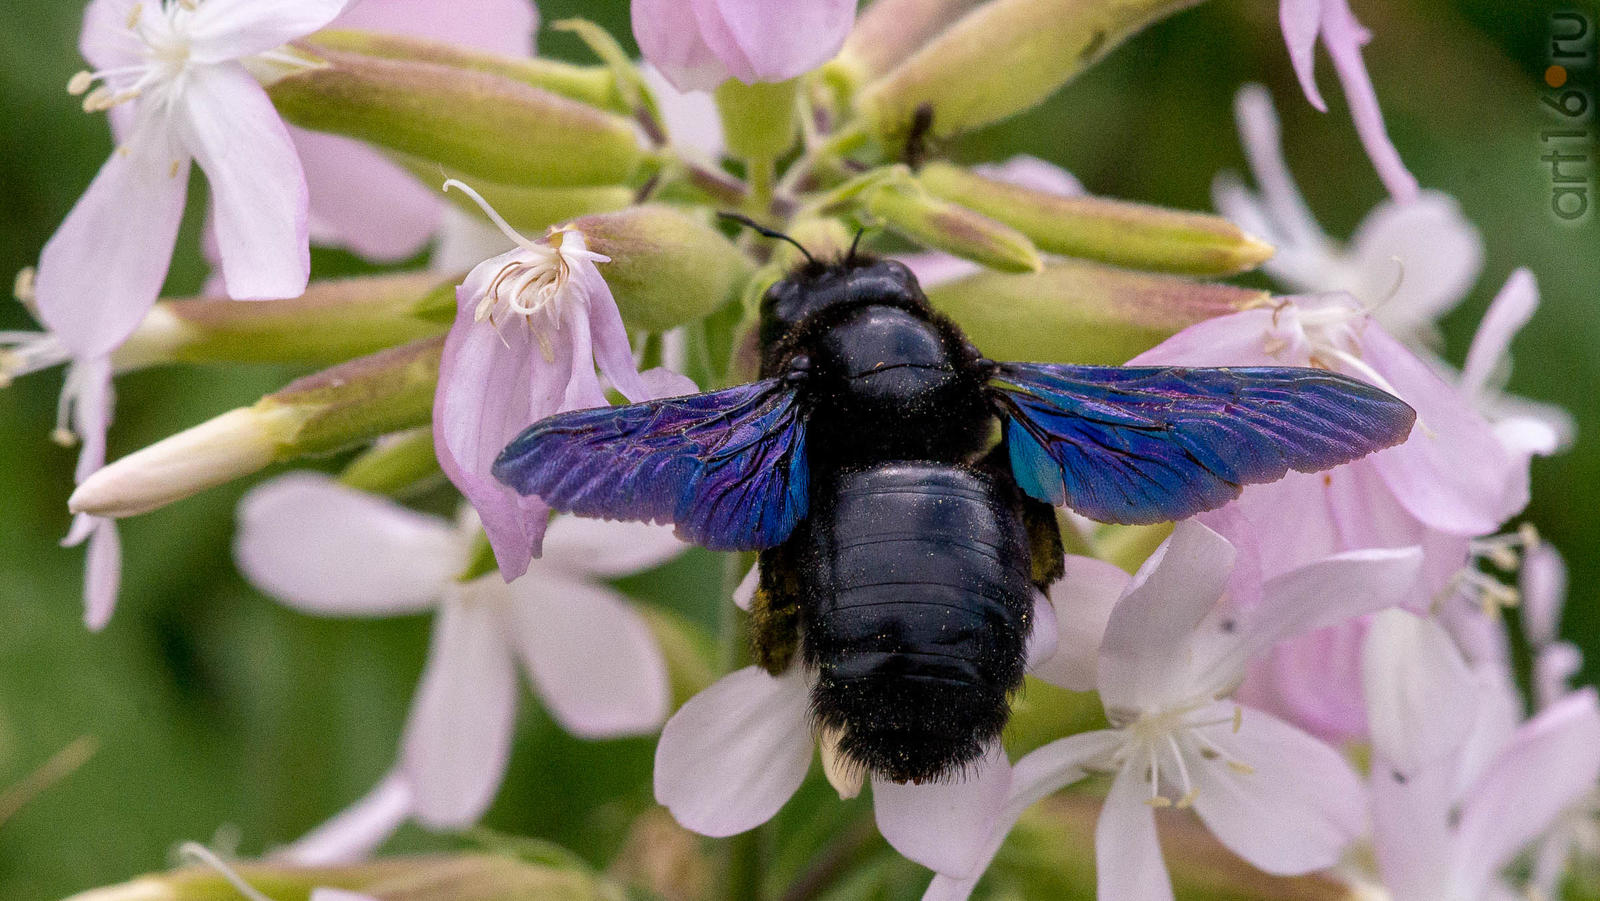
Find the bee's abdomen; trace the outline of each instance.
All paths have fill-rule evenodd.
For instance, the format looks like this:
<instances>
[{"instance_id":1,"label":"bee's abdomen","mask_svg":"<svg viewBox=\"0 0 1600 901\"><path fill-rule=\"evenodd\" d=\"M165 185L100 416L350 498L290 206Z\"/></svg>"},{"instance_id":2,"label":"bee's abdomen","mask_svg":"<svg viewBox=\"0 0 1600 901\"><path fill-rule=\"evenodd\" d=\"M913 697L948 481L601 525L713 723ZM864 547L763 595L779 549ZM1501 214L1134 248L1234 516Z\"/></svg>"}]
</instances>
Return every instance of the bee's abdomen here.
<instances>
[{"instance_id":1,"label":"bee's abdomen","mask_svg":"<svg viewBox=\"0 0 1600 901\"><path fill-rule=\"evenodd\" d=\"M1019 495L1007 477L960 467L921 463L894 463L843 473L816 494L818 505L798 535L805 661L818 672L812 704L821 725L840 732L840 749L851 759L890 779L920 781L939 778L978 758L1007 721L1009 693L1022 682L1025 644L1031 623L1033 590Z\"/></svg>"}]
</instances>

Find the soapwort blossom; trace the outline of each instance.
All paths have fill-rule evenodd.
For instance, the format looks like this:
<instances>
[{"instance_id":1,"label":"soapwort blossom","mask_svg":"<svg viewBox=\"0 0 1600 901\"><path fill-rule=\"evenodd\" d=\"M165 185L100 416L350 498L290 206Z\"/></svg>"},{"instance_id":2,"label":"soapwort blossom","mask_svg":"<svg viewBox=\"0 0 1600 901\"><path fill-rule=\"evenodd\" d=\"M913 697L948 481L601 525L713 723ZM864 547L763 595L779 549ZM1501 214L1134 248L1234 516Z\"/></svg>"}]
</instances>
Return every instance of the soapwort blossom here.
<instances>
[{"instance_id":1,"label":"soapwort blossom","mask_svg":"<svg viewBox=\"0 0 1600 901\"><path fill-rule=\"evenodd\" d=\"M1481 901L1519 897L1501 873L1521 850L1542 838L1568 809L1589 797L1600 774L1600 705L1592 688L1572 692L1520 724L1520 704L1503 668L1470 666L1441 625L1399 611L1387 611L1376 616L1362 653L1362 673L1372 727L1372 761L1369 782L1377 873L1388 898L1398 901Z\"/></svg>"},{"instance_id":2,"label":"soapwort blossom","mask_svg":"<svg viewBox=\"0 0 1600 901\"><path fill-rule=\"evenodd\" d=\"M644 57L680 90L710 90L731 77L746 83L784 81L810 71L836 55L854 24L857 0L632 0L631 15L634 34Z\"/></svg>"},{"instance_id":3,"label":"soapwort blossom","mask_svg":"<svg viewBox=\"0 0 1600 901\"><path fill-rule=\"evenodd\" d=\"M287 130L246 65L263 61L292 67L305 62L276 48L325 26L341 12L349 0L201 0L93 0L86 10L80 48L94 69L75 76L69 86L90 111L109 110L118 147L42 251L36 280L40 318L80 358L102 357L124 341L154 303L167 272L185 202L190 162L198 162L210 183L223 272L229 295L242 299L285 298L302 294L309 275L307 189L302 169Z\"/></svg>"},{"instance_id":4,"label":"soapwort blossom","mask_svg":"<svg viewBox=\"0 0 1600 901\"><path fill-rule=\"evenodd\" d=\"M470 514L460 526L349 488L318 474L289 474L256 488L240 505L235 557L252 584L296 609L322 616L387 616L437 610L430 653L402 738L399 764L365 799L290 849L287 855L305 864L359 859L411 817L431 828L463 828L476 822L497 792L509 757L516 708L518 661L547 709L566 730L585 739L640 734L654 730L666 714L669 696L665 662L645 620L600 580L654 567L685 549L666 528L561 517L549 528L545 556L537 568L509 585L494 574L459 582L471 562L477 528Z\"/></svg>"},{"instance_id":5,"label":"soapwort blossom","mask_svg":"<svg viewBox=\"0 0 1600 901\"><path fill-rule=\"evenodd\" d=\"M539 551L550 509L538 499L522 497L492 477L490 467L503 448L528 425L558 412L606 405L607 399L595 371L596 363L611 385L631 402L694 390L681 377L653 392L634 362L628 336L614 298L595 264L609 259L588 249L582 231L554 227L542 240L530 240L513 230L475 191L453 179L445 185L469 193L516 247L477 265L457 289L458 313L445 344L433 414L436 454L446 474L477 511L507 582L522 575Z\"/></svg>"},{"instance_id":6,"label":"soapwort blossom","mask_svg":"<svg viewBox=\"0 0 1600 901\"><path fill-rule=\"evenodd\" d=\"M1098 690L1112 728L1069 736L1026 754L1011 771L1006 805L987 830L947 837L983 849L976 865L966 871L944 870L934 878L925 899L965 899L1017 820L1030 805L1091 772L1108 772L1114 777L1097 826L1095 845L1099 897L1140 901L1173 897L1156 838L1155 807L1192 808L1223 844L1260 869L1282 875L1327 869L1365 828L1359 779L1334 749L1271 715L1229 700L1252 657L1287 637L1396 604L1422 562L1416 549L1361 551L1327 557L1260 584L1233 582L1251 597L1236 597L1229 587L1239 554L1228 541L1193 519L1180 524L1131 579L1102 562L1068 559L1080 571L1094 574L1072 601L1105 615L1103 635L1079 623L1061 631L1055 658L1037 674L1072 690ZM918 830L943 835L962 827L923 811Z\"/></svg>"},{"instance_id":7,"label":"soapwort blossom","mask_svg":"<svg viewBox=\"0 0 1600 901\"><path fill-rule=\"evenodd\" d=\"M1385 186L1396 201L1404 203L1417 199L1418 183L1406 167L1388 134L1374 88L1362 57L1362 49L1373 36L1355 17L1347 0L1280 0L1280 23L1291 60L1303 90L1311 104L1326 113L1327 107L1315 80L1315 46L1319 39L1329 53L1345 93L1359 137Z\"/></svg>"}]
</instances>

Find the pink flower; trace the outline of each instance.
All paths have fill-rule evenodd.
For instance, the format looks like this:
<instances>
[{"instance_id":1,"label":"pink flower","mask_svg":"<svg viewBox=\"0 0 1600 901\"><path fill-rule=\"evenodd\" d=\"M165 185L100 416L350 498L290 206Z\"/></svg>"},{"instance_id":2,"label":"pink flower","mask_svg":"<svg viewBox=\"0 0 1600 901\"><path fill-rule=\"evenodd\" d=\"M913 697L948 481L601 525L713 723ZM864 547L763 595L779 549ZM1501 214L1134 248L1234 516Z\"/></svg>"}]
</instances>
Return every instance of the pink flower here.
<instances>
[{"instance_id":1,"label":"pink flower","mask_svg":"<svg viewBox=\"0 0 1600 901\"><path fill-rule=\"evenodd\" d=\"M1337 752L1285 722L1227 700L1250 659L1282 639L1397 603L1422 561L1415 549L1365 551L1329 557L1254 586L1244 601L1228 594L1237 554L1225 539L1193 520L1179 523L1173 534L1131 579L1095 561L1068 561L1089 579L1071 594L1074 609L1107 610L1103 634L1063 616L1055 661L1037 673L1072 690L1098 689L1112 728L1065 737L1025 755L1009 774L1005 806L988 828L974 830L935 815L931 799L923 799L917 830L983 849L975 867L940 871L927 891L926 899L965 899L1025 808L1094 770L1115 774L1096 829L1096 866L1100 897L1140 901L1173 897L1158 845L1152 807L1192 807L1223 844L1260 869L1284 875L1328 868L1365 827L1358 779Z\"/></svg>"},{"instance_id":2,"label":"pink flower","mask_svg":"<svg viewBox=\"0 0 1600 901\"><path fill-rule=\"evenodd\" d=\"M126 339L154 302L165 278L185 202L190 161L198 161L211 186L224 276L231 296L238 298L281 298L302 294L309 272L307 193L304 175L285 126L243 63L328 24L349 0L150 2L94 0L86 11L80 49L98 72L79 74L69 87L87 93L85 108L110 110L119 146L40 254L36 295L42 320L79 359L104 356Z\"/></svg>"},{"instance_id":3,"label":"pink flower","mask_svg":"<svg viewBox=\"0 0 1600 901\"><path fill-rule=\"evenodd\" d=\"M253 584L299 610L325 616L382 616L438 610L429 658L406 725L398 767L365 799L295 846L288 855L305 864L363 857L410 817L432 828L463 828L477 821L498 790L509 755L517 701L518 661L551 715L569 732L589 739L651 732L664 719L669 699L665 662L645 620L599 580L654 567L686 548L665 528L562 517L552 524L540 567L509 584L492 575L461 583L456 577L469 565L477 525L468 520L466 529L359 492L317 474L291 474L260 486L241 503L236 559Z\"/></svg>"},{"instance_id":4,"label":"pink flower","mask_svg":"<svg viewBox=\"0 0 1600 901\"><path fill-rule=\"evenodd\" d=\"M1375 92L1361 55L1362 48L1373 36L1354 17L1347 0L1280 0L1280 22L1291 60L1307 98L1319 111L1327 112L1327 107L1315 82L1315 45L1319 37L1331 57L1345 92L1359 136L1381 179L1395 200L1404 203L1416 199L1418 182L1405 166L1387 133Z\"/></svg>"},{"instance_id":5,"label":"pink flower","mask_svg":"<svg viewBox=\"0 0 1600 901\"><path fill-rule=\"evenodd\" d=\"M1362 672L1372 726L1371 802L1378 873L1394 901L1479 901L1516 896L1500 874L1519 851L1541 838L1568 808L1586 799L1600 774L1600 706L1592 689L1573 693L1519 726L1520 708L1505 671L1495 668L1474 670L1463 659L1451 638L1436 624L1396 610L1377 615L1363 653Z\"/></svg>"},{"instance_id":6,"label":"pink flower","mask_svg":"<svg viewBox=\"0 0 1600 901\"><path fill-rule=\"evenodd\" d=\"M435 191L368 145L347 138L290 127L289 132L303 164L310 197L309 233L315 243L347 247L359 255L376 260L404 260L419 251L437 231L444 202ZM530 0L358 0L329 27L358 29L444 42L513 57L531 56L539 15Z\"/></svg>"},{"instance_id":7,"label":"pink flower","mask_svg":"<svg viewBox=\"0 0 1600 901\"><path fill-rule=\"evenodd\" d=\"M711 90L731 76L745 83L785 81L818 67L838 53L854 22L857 0L791 0L632 0L631 13L634 34L645 58L681 90Z\"/></svg>"},{"instance_id":8,"label":"pink flower","mask_svg":"<svg viewBox=\"0 0 1600 901\"><path fill-rule=\"evenodd\" d=\"M457 290L459 313L446 341L433 415L436 452L446 474L477 510L506 581L519 577L538 553L550 510L536 498L522 497L493 478L489 468L502 449L528 425L558 412L606 405L607 401L595 369L596 363L612 386L633 402L696 390L687 380L673 375L654 392L635 367L626 330L613 297L595 264L609 259L588 249L581 231L554 228L545 238L533 242L514 231L473 190L453 180L446 184L470 193L517 247L477 265Z\"/></svg>"}]
</instances>

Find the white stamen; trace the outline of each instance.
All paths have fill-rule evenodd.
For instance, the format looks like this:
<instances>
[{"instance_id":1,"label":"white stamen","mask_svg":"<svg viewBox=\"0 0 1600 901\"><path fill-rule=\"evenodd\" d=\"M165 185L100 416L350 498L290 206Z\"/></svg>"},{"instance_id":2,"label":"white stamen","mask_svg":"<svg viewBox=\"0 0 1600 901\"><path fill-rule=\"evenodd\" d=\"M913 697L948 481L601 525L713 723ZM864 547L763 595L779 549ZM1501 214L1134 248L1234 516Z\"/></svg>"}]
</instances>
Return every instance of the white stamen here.
<instances>
[{"instance_id":1,"label":"white stamen","mask_svg":"<svg viewBox=\"0 0 1600 901\"><path fill-rule=\"evenodd\" d=\"M13 288L13 297L25 305L33 303L36 298L36 269L32 267L23 267L16 275Z\"/></svg>"},{"instance_id":2,"label":"white stamen","mask_svg":"<svg viewBox=\"0 0 1600 901\"><path fill-rule=\"evenodd\" d=\"M546 252L548 248L539 247L516 230L473 188L457 179L451 178L444 182L442 189L447 192L453 188L460 190L475 202L490 220L514 243L526 249Z\"/></svg>"},{"instance_id":3,"label":"white stamen","mask_svg":"<svg viewBox=\"0 0 1600 901\"><path fill-rule=\"evenodd\" d=\"M213 869L250 901L273 901L269 897L253 887L211 850L195 842L186 842L178 850L180 856L200 863Z\"/></svg>"}]
</instances>

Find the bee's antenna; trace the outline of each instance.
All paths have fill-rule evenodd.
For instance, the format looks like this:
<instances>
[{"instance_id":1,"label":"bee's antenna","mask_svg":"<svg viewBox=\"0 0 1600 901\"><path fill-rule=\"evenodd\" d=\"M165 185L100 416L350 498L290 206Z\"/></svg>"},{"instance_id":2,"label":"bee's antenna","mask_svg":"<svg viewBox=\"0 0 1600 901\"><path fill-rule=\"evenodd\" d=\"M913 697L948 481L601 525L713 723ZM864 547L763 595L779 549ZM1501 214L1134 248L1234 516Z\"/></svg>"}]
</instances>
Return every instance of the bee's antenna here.
<instances>
[{"instance_id":1,"label":"bee's antenna","mask_svg":"<svg viewBox=\"0 0 1600 901\"><path fill-rule=\"evenodd\" d=\"M815 264L816 260L810 252L799 242L788 234L764 226L747 216L738 213L723 211L718 211L717 216L724 219L735 222L751 229L764 237L785 241L796 247L810 263Z\"/></svg>"},{"instance_id":2,"label":"bee's antenna","mask_svg":"<svg viewBox=\"0 0 1600 901\"><path fill-rule=\"evenodd\" d=\"M854 263L858 247L866 229L866 226L859 226L851 244L845 259L846 263Z\"/></svg>"}]
</instances>

